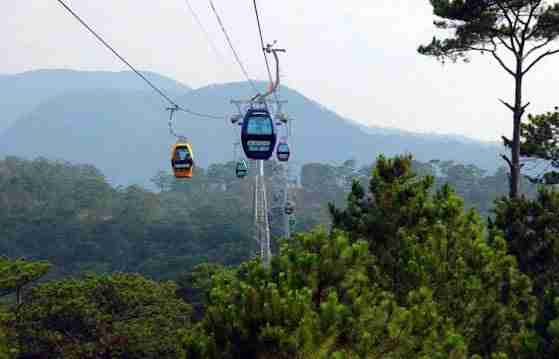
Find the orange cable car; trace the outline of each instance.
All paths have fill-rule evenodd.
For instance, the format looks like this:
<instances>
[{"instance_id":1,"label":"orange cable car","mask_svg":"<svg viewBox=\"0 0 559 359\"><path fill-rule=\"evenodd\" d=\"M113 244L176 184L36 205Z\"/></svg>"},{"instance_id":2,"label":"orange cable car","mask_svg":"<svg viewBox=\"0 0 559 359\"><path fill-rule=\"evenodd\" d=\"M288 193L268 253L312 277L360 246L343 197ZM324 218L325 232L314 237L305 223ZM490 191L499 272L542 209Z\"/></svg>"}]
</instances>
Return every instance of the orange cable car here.
<instances>
[{"instance_id":1,"label":"orange cable car","mask_svg":"<svg viewBox=\"0 0 559 359\"><path fill-rule=\"evenodd\" d=\"M171 163L175 177L176 178L192 178L194 164L192 147L191 144L184 140L179 139L177 143L173 145L171 155Z\"/></svg>"}]
</instances>

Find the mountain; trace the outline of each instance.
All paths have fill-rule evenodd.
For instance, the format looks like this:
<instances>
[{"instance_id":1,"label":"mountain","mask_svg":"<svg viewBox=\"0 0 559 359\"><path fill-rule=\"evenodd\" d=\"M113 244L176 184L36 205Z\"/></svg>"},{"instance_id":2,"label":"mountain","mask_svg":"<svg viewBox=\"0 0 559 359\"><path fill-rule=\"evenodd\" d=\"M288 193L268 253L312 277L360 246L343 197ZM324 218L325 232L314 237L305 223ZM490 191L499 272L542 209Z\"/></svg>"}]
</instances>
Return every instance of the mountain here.
<instances>
[{"instance_id":1,"label":"mountain","mask_svg":"<svg viewBox=\"0 0 559 359\"><path fill-rule=\"evenodd\" d=\"M149 180L158 170L169 170L169 150L174 138L168 133L166 103L153 93L116 85L110 80L105 88L97 88L104 83L94 81L81 89L62 90L31 108L0 136L0 154L30 158L41 156L53 159L62 159L77 163L91 163L100 168L114 184L137 183L148 186ZM371 163L379 153L391 155L409 152L422 161L437 159L471 163L493 172L500 164L498 156L499 147L479 142L391 130L385 131L364 130L361 125L340 116L294 90L282 86L280 96L287 101L285 112L293 119L292 162L299 164L311 162L339 162L352 158L363 164ZM176 132L187 135L193 144L196 162L204 167L211 163L234 160L232 143L238 139L228 118L238 110L229 102L233 98L248 98L251 93L247 83L230 83L209 86L189 91L182 91L183 95L176 98L178 103L195 111L228 117L220 120L207 119L181 113L176 114ZM58 90L63 88L59 81L54 87ZM257 83L264 89L265 83ZM42 86L48 90L48 83Z\"/></svg>"},{"instance_id":2,"label":"mountain","mask_svg":"<svg viewBox=\"0 0 559 359\"><path fill-rule=\"evenodd\" d=\"M0 108L2 112L0 119L0 132L8 127L20 117L32 110L36 106L45 101L68 92L99 89L105 89L132 91L151 91L147 84L138 79L137 75L130 71L117 72L101 71L46 70L36 70L13 75L0 75ZM179 95L190 91L189 87L167 77L151 72L143 72L142 74L157 86L171 93Z\"/></svg>"},{"instance_id":3,"label":"mountain","mask_svg":"<svg viewBox=\"0 0 559 359\"><path fill-rule=\"evenodd\" d=\"M492 172L500 165L498 154L500 149L498 145L464 138L440 135L421 134L389 129L384 132L371 128L366 132L361 125L340 116L318 103L291 89L281 87L281 98L288 101L284 109L293 120L293 135L291 141L294 149L293 160L300 163L316 161L342 161L353 158L362 163L370 163L380 152L389 155L411 152L420 160L428 161L432 159L451 160L464 163L472 163ZM230 83L210 86L192 91L182 98L183 103L196 105L195 111L210 112L215 114L232 113L233 108L230 104L230 98L248 98L251 94L249 86L245 83ZM196 136L215 138L212 142L213 146L220 146L216 136L227 129L226 123L215 125L214 131L208 135L206 124L209 120L196 120L192 118L188 128ZM265 84L260 83L262 90Z\"/></svg>"},{"instance_id":4,"label":"mountain","mask_svg":"<svg viewBox=\"0 0 559 359\"><path fill-rule=\"evenodd\" d=\"M360 125L360 127L364 132L375 135L377 134L390 135L404 135L414 137L425 137L427 136L434 140L434 139L438 139L444 141L453 141L472 144L491 147L496 147L501 146L496 142L485 142L474 139L466 136L455 134L426 133L407 131L401 129L395 128L383 127L368 125Z\"/></svg>"}]
</instances>

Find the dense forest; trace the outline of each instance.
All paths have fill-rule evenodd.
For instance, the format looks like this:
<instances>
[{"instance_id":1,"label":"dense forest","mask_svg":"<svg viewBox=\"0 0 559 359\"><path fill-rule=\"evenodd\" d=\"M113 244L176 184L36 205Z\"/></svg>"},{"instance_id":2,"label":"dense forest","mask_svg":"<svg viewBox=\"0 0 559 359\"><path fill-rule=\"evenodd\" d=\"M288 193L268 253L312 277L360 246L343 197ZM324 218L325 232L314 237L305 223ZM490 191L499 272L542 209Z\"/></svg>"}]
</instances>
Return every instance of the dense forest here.
<instances>
[{"instance_id":1,"label":"dense forest","mask_svg":"<svg viewBox=\"0 0 559 359\"><path fill-rule=\"evenodd\" d=\"M196 176L187 182L178 181L170 174L163 172L155 173L152 181L159 191L153 192L137 186L112 188L96 168L86 165L74 165L42 159L30 161L9 157L0 162L0 252L12 258L24 258L30 260L47 260L56 266L51 271L51 275L63 275L91 271L102 273L117 271L138 272L156 279L171 279L203 262L216 262L226 265L235 265L251 257L256 248L250 229L252 225L252 182L249 178L242 181L235 177L234 163L216 164L206 169L197 168ZM320 224L329 229L331 222L327 203L342 207L354 180L366 184L370 177L371 166L356 168L355 162L349 160L341 164L334 165L315 163L304 165L299 174L291 180L290 194L296 203L297 213L296 231L307 231ZM467 207L477 209L484 217L489 216L494 200L506 193L506 174L503 169L492 175L485 175L479 168L447 162L422 163L413 161L414 168L423 175L435 175L434 189L448 183L465 199ZM266 169L268 178L273 181L275 162L267 162ZM535 195L534 187L527 182L525 187L530 196Z\"/></svg>"},{"instance_id":2,"label":"dense forest","mask_svg":"<svg viewBox=\"0 0 559 359\"><path fill-rule=\"evenodd\" d=\"M142 358L237 359L329 358L508 359L559 358L559 106L552 112L527 114L526 79L545 60L559 53L559 2L539 0L430 0L434 27L441 32L417 47L417 53L445 62L470 61L473 54L484 54L508 77L512 99L498 98L510 113L510 134L501 136L504 152L495 146L443 136L421 136L397 130L381 131L351 123L293 90L283 88L294 118L283 113L280 104L280 49L265 42L256 0L253 5L270 84L252 82L212 1L208 2L247 82L192 89L169 78L138 71L62 0L56 1L130 69L133 73L70 73L63 70L0 77L1 106L0 167L0 359L62 358L77 359ZM246 116L240 106L241 140L265 137L272 155L276 142L275 119L289 126L281 144L297 149L297 164L290 158L290 167L273 160L265 161L264 176L236 178L234 162L223 163L228 156L230 118L208 113L228 113L232 96L251 98ZM190 138L202 138L193 179L179 180L165 171L151 174L167 159L167 135L153 119L159 111L155 99L129 81L135 74L170 105L169 129L186 149L190 145L172 129L175 111L206 119L228 119L211 125L214 138L208 140L208 121L183 121ZM457 108L444 115L446 120L465 121L476 116L492 121L480 104L467 99L423 94L422 83L416 102L457 105L462 100L469 115L460 118ZM269 217L274 253L270 262L257 255L253 220ZM417 112L403 88L422 79L415 74L394 85L392 108L406 107L418 122L434 114ZM419 13L402 4L389 26L400 20L406 35L423 30L408 28ZM390 86L377 79L381 62L370 62L376 71L374 82L364 76L358 81L390 93ZM369 60L362 53L334 50L353 62ZM255 117L268 124L268 133L248 130ZM480 71L472 75L478 90L492 82ZM388 41L376 48L399 42L386 26L378 33ZM373 91L367 104L377 116L384 116ZM269 197L282 205L251 212ZM396 50L385 48L391 62L403 69ZM267 55L274 53L277 79L273 78ZM276 190L285 184L289 191L289 205ZM212 40L191 6L186 2L210 44ZM340 40L317 26L331 45ZM192 111L170 99L177 97L199 110ZM295 117L298 137L290 138L291 122ZM357 86L350 86L353 97L364 99ZM283 184L278 174L287 168L289 176ZM282 224L291 226L291 236L284 236ZM431 87L439 79L426 71ZM386 70L392 84L396 66ZM347 63L336 65L346 78ZM272 93L277 107L268 113ZM250 174L255 174L255 163L249 160ZM252 117L257 102L260 115ZM354 32L351 43L363 34ZM263 148L262 141L249 146ZM291 210L296 214L282 222Z\"/></svg>"},{"instance_id":3,"label":"dense forest","mask_svg":"<svg viewBox=\"0 0 559 359\"><path fill-rule=\"evenodd\" d=\"M338 164L306 164L290 185L297 207L297 234L289 240L277 238L278 247L270 268L262 265L253 255L256 249L251 233L251 179L235 179L233 163L217 164L199 170L193 181L181 182L161 171L152 178L159 191L151 192L136 186L112 188L95 167L39 159L32 161L9 157L0 162L0 252L8 254L0 260L0 293L4 298L0 319L0 358L293 358L345 358L358 357L383 358L556 357L559 351L556 289L559 194L524 183L526 195L514 200L505 199L507 175L503 169L489 176L476 167L444 162L418 163L406 155L389 159L380 156L373 165L357 169L353 160ZM277 163L269 162L265 170L271 175Z\"/></svg>"}]
</instances>

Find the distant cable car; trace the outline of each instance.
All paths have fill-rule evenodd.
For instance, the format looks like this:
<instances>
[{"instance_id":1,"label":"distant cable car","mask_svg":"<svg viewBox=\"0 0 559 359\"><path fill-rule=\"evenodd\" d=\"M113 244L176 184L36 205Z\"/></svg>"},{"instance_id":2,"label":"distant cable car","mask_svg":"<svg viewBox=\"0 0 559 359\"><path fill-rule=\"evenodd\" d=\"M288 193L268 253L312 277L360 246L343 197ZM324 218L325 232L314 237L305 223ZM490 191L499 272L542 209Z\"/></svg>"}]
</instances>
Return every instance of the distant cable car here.
<instances>
[{"instance_id":1,"label":"distant cable car","mask_svg":"<svg viewBox=\"0 0 559 359\"><path fill-rule=\"evenodd\" d=\"M244 159L239 161L238 161L236 165L236 177L239 178L244 178L248 173L248 166L245 160Z\"/></svg>"},{"instance_id":2,"label":"distant cable car","mask_svg":"<svg viewBox=\"0 0 559 359\"><path fill-rule=\"evenodd\" d=\"M274 123L267 109L249 109L244 117L242 125L241 140L244 152L249 159L262 160L267 160L272 156L276 143L277 137L274 126Z\"/></svg>"},{"instance_id":3,"label":"distant cable car","mask_svg":"<svg viewBox=\"0 0 559 359\"><path fill-rule=\"evenodd\" d=\"M295 204L293 202L289 201L286 203L285 210L285 214L290 215L292 215L295 211Z\"/></svg>"},{"instance_id":4,"label":"distant cable car","mask_svg":"<svg viewBox=\"0 0 559 359\"><path fill-rule=\"evenodd\" d=\"M295 217L291 217L289 218L289 222L290 230L293 231L294 231L297 224L297 221Z\"/></svg>"},{"instance_id":5,"label":"distant cable car","mask_svg":"<svg viewBox=\"0 0 559 359\"><path fill-rule=\"evenodd\" d=\"M281 162L285 162L289 160L290 155L290 151L288 143L283 141L278 144L276 154L277 159Z\"/></svg>"},{"instance_id":6,"label":"distant cable car","mask_svg":"<svg viewBox=\"0 0 559 359\"><path fill-rule=\"evenodd\" d=\"M172 150L171 157L172 155L171 161L172 167L176 178L192 178L194 164L192 147L190 143L183 139L179 139L177 143L173 145Z\"/></svg>"}]
</instances>

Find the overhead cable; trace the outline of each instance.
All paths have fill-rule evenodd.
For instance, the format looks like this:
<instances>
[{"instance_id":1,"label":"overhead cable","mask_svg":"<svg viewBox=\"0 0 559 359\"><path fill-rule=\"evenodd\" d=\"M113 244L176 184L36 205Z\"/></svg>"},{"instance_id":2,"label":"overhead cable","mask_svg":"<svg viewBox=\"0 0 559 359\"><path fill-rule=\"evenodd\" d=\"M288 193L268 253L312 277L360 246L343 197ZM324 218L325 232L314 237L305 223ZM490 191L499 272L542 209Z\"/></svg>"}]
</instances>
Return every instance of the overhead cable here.
<instances>
[{"instance_id":1,"label":"overhead cable","mask_svg":"<svg viewBox=\"0 0 559 359\"><path fill-rule=\"evenodd\" d=\"M218 49L213 40L206 29L203 25L200 19L200 18L192 6L189 0L185 0L185 2L192 16L204 35L212 50L216 56L224 64L226 63L225 59L221 52Z\"/></svg>"},{"instance_id":2,"label":"overhead cable","mask_svg":"<svg viewBox=\"0 0 559 359\"><path fill-rule=\"evenodd\" d=\"M57 0L60 5L62 6L92 34L108 49L137 75L143 80L157 93L170 104L173 108L196 116L214 119L222 119L224 116L216 116L199 113L185 108L179 105L174 101L162 90L158 87L143 74L132 65L111 46L80 17L62 0Z\"/></svg>"},{"instance_id":3,"label":"overhead cable","mask_svg":"<svg viewBox=\"0 0 559 359\"><path fill-rule=\"evenodd\" d=\"M263 33L261 24L257 5L256 0L253 0L254 8L255 13L259 32L259 37L260 39L262 52L264 56L267 71L270 83L274 82L273 81L269 63L268 59L266 55L266 49L265 44L263 38Z\"/></svg>"},{"instance_id":4,"label":"overhead cable","mask_svg":"<svg viewBox=\"0 0 559 359\"><path fill-rule=\"evenodd\" d=\"M269 81L272 86L273 84L273 79L267 55L267 51L264 40L262 27L259 14L256 0L253 0L254 9L257 22L259 35L262 51L264 58L267 72ZM278 95L276 91L274 91L273 94L277 103L279 100ZM279 67L278 69L277 68L279 74ZM279 91L279 86L278 89Z\"/></svg>"},{"instance_id":5,"label":"overhead cable","mask_svg":"<svg viewBox=\"0 0 559 359\"><path fill-rule=\"evenodd\" d=\"M229 35L225 28L224 24L212 0L209 0L210 5L213 12L227 41L230 48L242 72L252 88L256 94L260 94L256 86L252 80L249 76L247 71L240 58L233 44Z\"/></svg>"}]
</instances>

